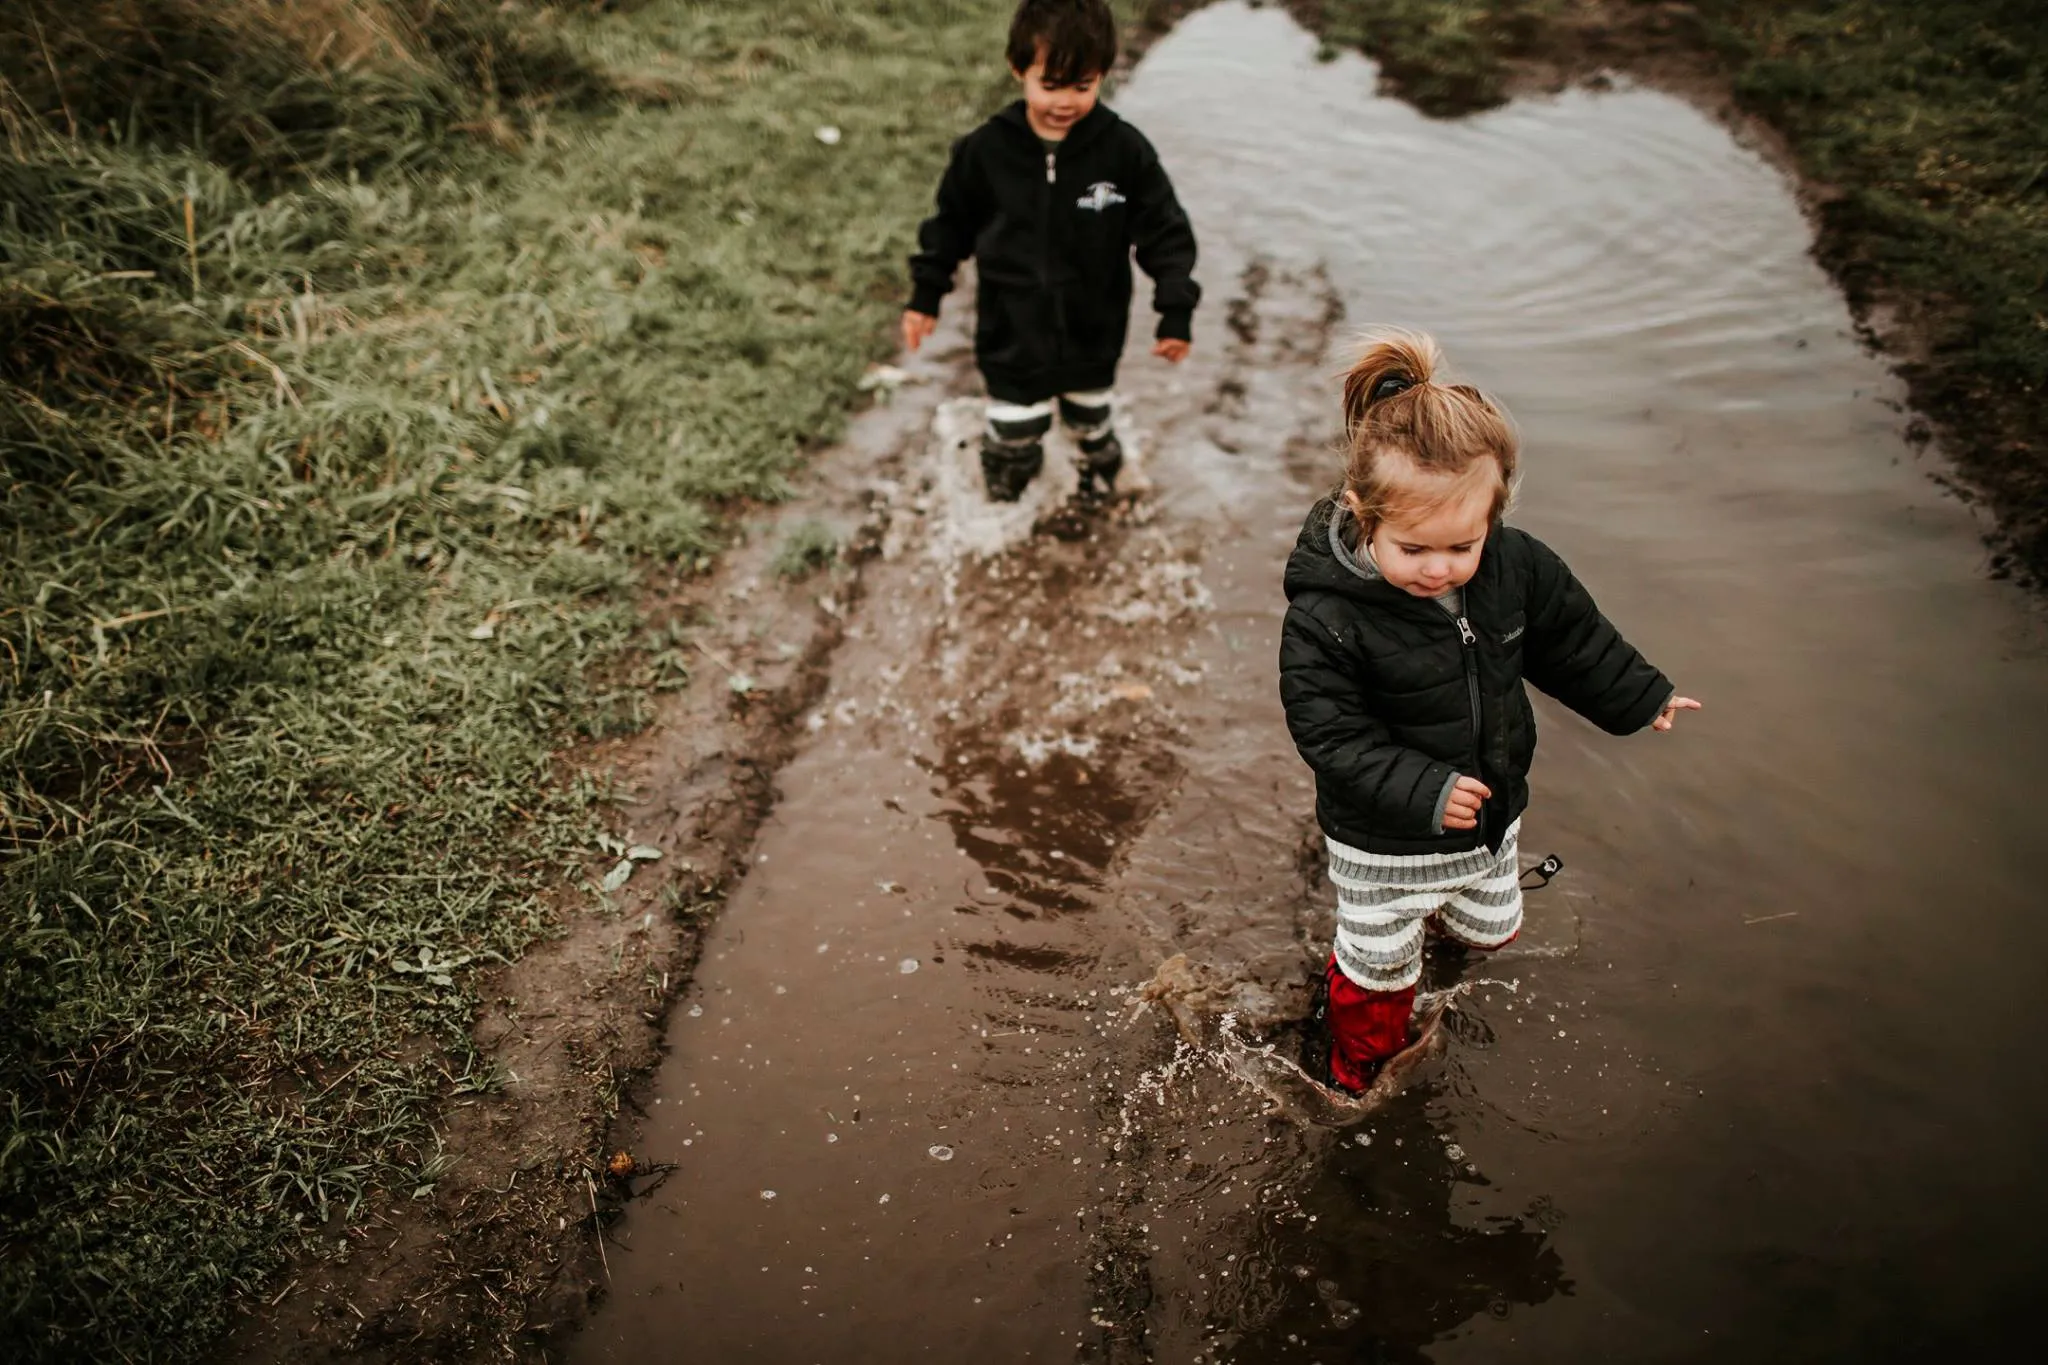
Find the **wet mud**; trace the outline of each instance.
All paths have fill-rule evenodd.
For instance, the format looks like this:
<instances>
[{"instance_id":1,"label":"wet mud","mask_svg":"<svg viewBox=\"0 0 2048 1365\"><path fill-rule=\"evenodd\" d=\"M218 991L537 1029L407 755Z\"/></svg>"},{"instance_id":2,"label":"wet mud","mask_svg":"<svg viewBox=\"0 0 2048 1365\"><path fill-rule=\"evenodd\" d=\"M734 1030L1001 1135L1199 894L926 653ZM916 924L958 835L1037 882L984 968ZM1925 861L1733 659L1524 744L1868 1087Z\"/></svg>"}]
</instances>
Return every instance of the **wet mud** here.
<instances>
[{"instance_id":1,"label":"wet mud","mask_svg":"<svg viewBox=\"0 0 2048 1365\"><path fill-rule=\"evenodd\" d=\"M2010 1343L2041 1253L2048 1104L2030 1081L2046 997L2035 778L2048 760L2048 647L2024 600L1985 578L1974 522L1916 469L1896 391L1814 263L1790 186L1691 107L1647 90L1570 93L1443 125L1378 96L1363 60L1316 61L1316 43L1278 10L1226 3L1196 12L1152 48L1116 102L1157 144L1203 234L1207 321L1190 364L1170 370L1133 349L1119 394L1131 469L1113 508L1079 516L1062 447L1023 504L993 508L979 496L972 396L933 396L923 426L827 455L821 481L865 496L872 548L822 688L802 696L795 750L620 1145L668 1170L605 1233L606 1303L558 1352L570 1361L1888 1359ZM1332 927L1306 773L1287 740L1274 685L1280 566L1309 501L1336 478L1333 381L1357 325L1423 326L1518 415L1528 451L1518 521L1560 549L1635 640L1709 709L1672 735L1613 741L1547 704L1525 847L1566 861L1508 949L1429 963L1439 1033L1400 1086L1356 1105L1314 1085L1308 991ZM960 320L949 316L942 355L965 384Z\"/></svg>"}]
</instances>

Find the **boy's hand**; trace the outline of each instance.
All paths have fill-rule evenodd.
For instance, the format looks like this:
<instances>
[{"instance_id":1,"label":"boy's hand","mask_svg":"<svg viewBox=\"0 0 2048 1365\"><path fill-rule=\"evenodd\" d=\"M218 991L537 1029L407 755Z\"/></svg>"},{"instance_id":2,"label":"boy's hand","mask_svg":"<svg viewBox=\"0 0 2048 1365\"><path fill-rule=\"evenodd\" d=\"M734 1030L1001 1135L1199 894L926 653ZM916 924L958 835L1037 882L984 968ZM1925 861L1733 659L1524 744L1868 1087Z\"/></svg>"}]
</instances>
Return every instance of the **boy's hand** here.
<instances>
[{"instance_id":1,"label":"boy's hand","mask_svg":"<svg viewBox=\"0 0 2048 1365\"><path fill-rule=\"evenodd\" d=\"M1171 363L1178 364L1187 357L1191 349L1191 342L1174 338L1161 338L1156 341L1152 354Z\"/></svg>"},{"instance_id":2,"label":"boy's hand","mask_svg":"<svg viewBox=\"0 0 2048 1365\"><path fill-rule=\"evenodd\" d=\"M1702 710L1702 705L1699 701L1681 696L1674 696L1652 725L1653 730L1663 732L1671 730L1674 726L1676 713L1681 710Z\"/></svg>"},{"instance_id":3,"label":"boy's hand","mask_svg":"<svg viewBox=\"0 0 2048 1365\"><path fill-rule=\"evenodd\" d=\"M1455 782L1444 812L1443 822L1446 829L1467 830L1477 827L1482 803L1492 795L1490 788L1482 782L1471 777L1459 776Z\"/></svg>"},{"instance_id":4,"label":"boy's hand","mask_svg":"<svg viewBox=\"0 0 2048 1365\"><path fill-rule=\"evenodd\" d=\"M932 334L938 323L937 317L906 309L901 318L901 338L907 351L914 353L918 350L922 342Z\"/></svg>"}]
</instances>

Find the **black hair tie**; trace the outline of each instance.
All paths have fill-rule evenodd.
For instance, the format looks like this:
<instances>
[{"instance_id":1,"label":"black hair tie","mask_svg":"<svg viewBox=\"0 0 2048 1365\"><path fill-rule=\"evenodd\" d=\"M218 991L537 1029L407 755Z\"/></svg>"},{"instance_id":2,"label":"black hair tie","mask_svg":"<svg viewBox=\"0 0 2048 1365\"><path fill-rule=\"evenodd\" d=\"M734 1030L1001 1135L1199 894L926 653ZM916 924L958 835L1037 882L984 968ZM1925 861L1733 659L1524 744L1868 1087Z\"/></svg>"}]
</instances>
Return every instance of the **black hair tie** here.
<instances>
[{"instance_id":1,"label":"black hair tie","mask_svg":"<svg viewBox=\"0 0 2048 1365\"><path fill-rule=\"evenodd\" d=\"M1381 379L1374 387L1371 394L1371 401L1378 402L1392 397L1413 387L1415 382L1405 374L1394 374Z\"/></svg>"}]
</instances>

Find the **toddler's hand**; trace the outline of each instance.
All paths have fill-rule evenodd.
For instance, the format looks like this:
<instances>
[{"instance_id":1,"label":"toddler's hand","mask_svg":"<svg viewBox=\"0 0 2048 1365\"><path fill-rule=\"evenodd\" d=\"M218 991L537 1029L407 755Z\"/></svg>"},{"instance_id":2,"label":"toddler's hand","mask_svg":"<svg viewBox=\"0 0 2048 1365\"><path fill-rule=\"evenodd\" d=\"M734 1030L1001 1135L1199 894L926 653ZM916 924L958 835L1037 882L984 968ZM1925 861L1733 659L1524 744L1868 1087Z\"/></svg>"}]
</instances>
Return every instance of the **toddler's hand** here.
<instances>
[{"instance_id":1,"label":"toddler's hand","mask_svg":"<svg viewBox=\"0 0 2048 1365\"><path fill-rule=\"evenodd\" d=\"M923 341L931 335L937 326L938 319L934 316L906 309L901 317L901 334L903 345L907 351L915 353Z\"/></svg>"},{"instance_id":2,"label":"toddler's hand","mask_svg":"<svg viewBox=\"0 0 2048 1365\"><path fill-rule=\"evenodd\" d=\"M1156 341L1152 354L1177 365L1187 357L1191 349L1191 343L1185 340L1170 338L1161 338Z\"/></svg>"},{"instance_id":3,"label":"toddler's hand","mask_svg":"<svg viewBox=\"0 0 2048 1365\"><path fill-rule=\"evenodd\" d=\"M1443 822L1446 829L1469 830L1477 826L1482 803L1492 795L1490 788L1482 782L1471 777L1459 776L1455 782L1444 812Z\"/></svg>"},{"instance_id":4,"label":"toddler's hand","mask_svg":"<svg viewBox=\"0 0 2048 1365\"><path fill-rule=\"evenodd\" d=\"M1674 727L1676 713L1681 710L1698 710L1703 708L1699 701L1681 696L1674 696L1663 711L1653 723L1652 728L1656 731L1661 732L1670 731Z\"/></svg>"}]
</instances>

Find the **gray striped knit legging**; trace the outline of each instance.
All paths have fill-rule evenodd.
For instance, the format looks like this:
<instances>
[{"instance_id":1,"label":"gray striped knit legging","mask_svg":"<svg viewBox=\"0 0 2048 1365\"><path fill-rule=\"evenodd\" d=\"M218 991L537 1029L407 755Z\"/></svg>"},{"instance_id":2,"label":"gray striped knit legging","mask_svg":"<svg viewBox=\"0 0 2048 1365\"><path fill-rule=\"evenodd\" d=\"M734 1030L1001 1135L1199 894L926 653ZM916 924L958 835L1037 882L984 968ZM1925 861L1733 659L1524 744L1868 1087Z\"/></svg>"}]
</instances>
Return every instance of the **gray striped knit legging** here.
<instances>
[{"instance_id":1,"label":"gray striped knit legging","mask_svg":"<svg viewBox=\"0 0 2048 1365\"><path fill-rule=\"evenodd\" d=\"M1344 975L1363 989L1395 992L1418 984L1426 921L1433 921L1446 936L1476 948L1495 949L1512 939L1521 928L1523 909L1517 853L1519 820L1509 828L1498 853L1484 847L1453 854L1384 855L1365 852L1328 837L1329 875L1339 890L1335 958Z\"/></svg>"}]
</instances>

